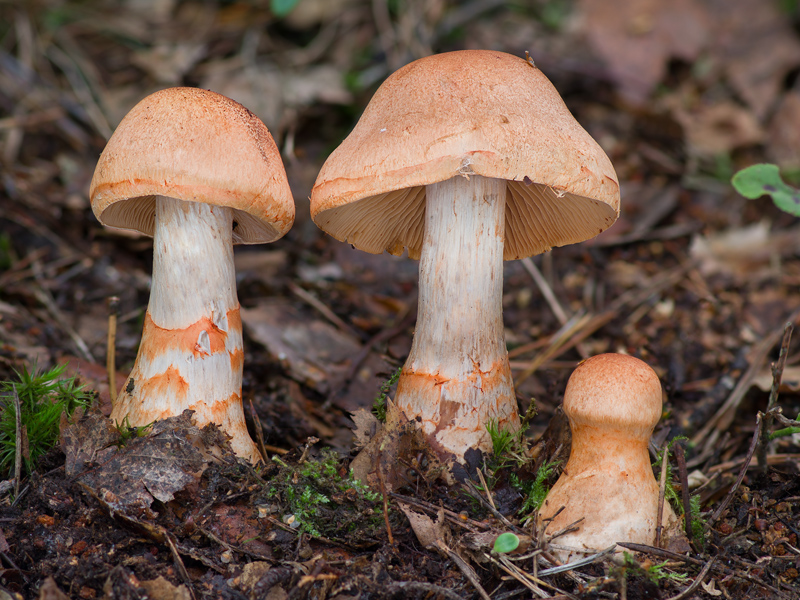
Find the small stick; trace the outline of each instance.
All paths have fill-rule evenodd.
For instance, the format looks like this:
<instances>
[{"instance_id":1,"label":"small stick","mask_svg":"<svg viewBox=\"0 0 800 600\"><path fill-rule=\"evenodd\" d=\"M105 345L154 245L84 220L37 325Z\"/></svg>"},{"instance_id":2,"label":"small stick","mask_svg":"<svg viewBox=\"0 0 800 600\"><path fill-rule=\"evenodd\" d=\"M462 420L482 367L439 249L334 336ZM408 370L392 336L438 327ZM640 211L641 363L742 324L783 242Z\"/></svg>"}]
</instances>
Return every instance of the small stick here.
<instances>
[{"instance_id":1,"label":"small stick","mask_svg":"<svg viewBox=\"0 0 800 600\"><path fill-rule=\"evenodd\" d=\"M569 318L556 297L554 292L551 287L530 257L526 257L520 261L523 266L535 282L554 315L562 326L567 322Z\"/></svg>"},{"instance_id":2,"label":"small stick","mask_svg":"<svg viewBox=\"0 0 800 600\"><path fill-rule=\"evenodd\" d=\"M257 439L256 441L263 460L268 461L267 449L265 445L263 434L263 427L255 410L252 397L249 397L249 402L251 417L253 421Z\"/></svg>"},{"instance_id":3,"label":"small stick","mask_svg":"<svg viewBox=\"0 0 800 600\"><path fill-rule=\"evenodd\" d=\"M317 311L339 329L343 332L353 336L353 338L359 341L361 340L361 334L345 322L321 301L309 292L293 282L289 282L288 285L290 291Z\"/></svg>"},{"instance_id":4,"label":"small stick","mask_svg":"<svg viewBox=\"0 0 800 600\"><path fill-rule=\"evenodd\" d=\"M21 477L22 457L22 447L23 443L22 438L21 406L18 392L17 392L16 384L12 385L15 409L15 466L14 470L15 484L15 498L19 496L19 489Z\"/></svg>"},{"instance_id":5,"label":"small stick","mask_svg":"<svg viewBox=\"0 0 800 600\"><path fill-rule=\"evenodd\" d=\"M771 365L772 377L772 385L770 391L767 408L759 428L759 438L756 452L758 464L763 473L767 473L768 467L767 457L769 442L769 431L773 421L772 410L776 405L781 381L784 370L793 328L792 322L787 322L784 327L782 342L777 362Z\"/></svg>"},{"instance_id":6,"label":"small stick","mask_svg":"<svg viewBox=\"0 0 800 600\"><path fill-rule=\"evenodd\" d=\"M716 557L712 557L706 565L702 569L693 582L683 591L668 600L683 600L690 597L701 584L713 566L716 559Z\"/></svg>"},{"instance_id":7,"label":"small stick","mask_svg":"<svg viewBox=\"0 0 800 600\"><path fill-rule=\"evenodd\" d=\"M703 565L707 564L703 560L647 545L628 542L618 542L619 546L639 553L650 554L664 558L680 561L691 564L699 565ZM715 564L712 568L716 571L746 580L772 592L776 597L787 598L787 596L779 589L748 573L739 571L721 564Z\"/></svg>"},{"instance_id":8,"label":"small stick","mask_svg":"<svg viewBox=\"0 0 800 600\"><path fill-rule=\"evenodd\" d=\"M684 510L684 518L685 532L689 540L693 540L692 527L692 520L690 496L688 482L688 475L684 451L682 444L676 443L674 452L678 467L679 480L682 488L682 498Z\"/></svg>"},{"instance_id":9,"label":"small stick","mask_svg":"<svg viewBox=\"0 0 800 600\"><path fill-rule=\"evenodd\" d=\"M754 454L759 438L760 427L762 420L762 414L760 411L757 416L756 428L754 432L750 447L739 474L735 482L719 506L711 516L706 523L706 529L711 528L727 507L741 483L748 469L751 460Z\"/></svg>"},{"instance_id":10,"label":"small stick","mask_svg":"<svg viewBox=\"0 0 800 600\"><path fill-rule=\"evenodd\" d=\"M662 461L660 478L658 504L656 522L655 546L660 548L661 544L663 511L665 498L668 460L668 454L669 446L668 442L665 442L662 452Z\"/></svg>"},{"instance_id":11,"label":"small stick","mask_svg":"<svg viewBox=\"0 0 800 600\"><path fill-rule=\"evenodd\" d=\"M175 566L189 593L192 600L196 599L191 578L179 553L178 549L171 533L165 530L163 532L165 540L171 552Z\"/></svg>"},{"instance_id":12,"label":"small stick","mask_svg":"<svg viewBox=\"0 0 800 600\"><path fill-rule=\"evenodd\" d=\"M108 377L110 396L112 404L116 401L117 392L115 374L116 376L115 355L115 345L120 298L116 296L110 296L107 301L109 310L108 323L107 350L107 356L106 365Z\"/></svg>"},{"instance_id":13,"label":"small stick","mask_svg":"<svg viewBox=\"0 0 800 600\"><path fill-rule=\"evenodd\" d=\"M491 492L488 486L484 476L480 468L479 467L476 471L480 481L488 500L491 505L492 509L497 510L496 506L493 499Z\"/></svg>"},{"instance_id":14,"label":"small stick","mask_svg":"<svg viewBox=\"0 0 800 600\"><path fill-rule=\"evenodd\" d=\"M385 525L387 532L388 541L391 546L395 544L389 519L388 512L388 499L381 462L381 454L378 453L376 464L376 472L378 476L380 490L383 503L383 510Z\"/></svg>"}]
</instances>

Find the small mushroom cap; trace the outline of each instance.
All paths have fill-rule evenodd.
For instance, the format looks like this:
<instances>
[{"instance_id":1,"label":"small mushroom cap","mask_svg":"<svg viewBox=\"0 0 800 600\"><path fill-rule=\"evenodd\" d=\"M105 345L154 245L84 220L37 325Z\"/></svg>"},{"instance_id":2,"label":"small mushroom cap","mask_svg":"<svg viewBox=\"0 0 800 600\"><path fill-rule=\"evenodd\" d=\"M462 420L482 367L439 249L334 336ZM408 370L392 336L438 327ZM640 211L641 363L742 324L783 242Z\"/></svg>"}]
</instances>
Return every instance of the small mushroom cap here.
<instances>
[{"instance_id":1,"label":"small mushroom cap","mask_svg":"<svg viewBox=\"0 0 800 600\"><path fill-rule=\"evenodd\" d=\"M554 87L539 69L521 58L497 51L467 50L430 56L408 64L390 76L376 92L353 131L324 163L311 194L311 214L318 227L366 252L401 254L405 246L412 258L419 258L422 244L426 185L473 174L507 180L504 259L521 258L596 236L615 221L619 212L619 186L613 167L604 152L572 116Z\"/></svg>"},{"instance_id":2,"label":"small mushroom cap","mask_svg":"<svg viewBox=\"0 0 800 600\"><path fill-rule=\"evenodd\" d=\"M100 157L90 187L91 207L100 222L111 227L134 230L153 236L155 220L155 197L161 195L183 200L233 208L235 225L233 232L233 242L246 244L271 242L283 236L293 225L295 208L293 198L279 152L267 128L255 115L233 100L211 91L179 87L162 90L145 97L122 120Z\"/></svg>"},{"instance_id":3,"label":"small mushroom cap","mask_svg":"<svg viewBox=\"0 0 800 600\"><path fill-rule=\"evenodd\" d=\"M587 426L618 431L628 436L648 440L661 415L662 409L662 388L657 375L647 363L628 355L610 353L594 356L582 362L571 375L565 391L563 409L573 426Z\"/></svg>"}]
</instances>

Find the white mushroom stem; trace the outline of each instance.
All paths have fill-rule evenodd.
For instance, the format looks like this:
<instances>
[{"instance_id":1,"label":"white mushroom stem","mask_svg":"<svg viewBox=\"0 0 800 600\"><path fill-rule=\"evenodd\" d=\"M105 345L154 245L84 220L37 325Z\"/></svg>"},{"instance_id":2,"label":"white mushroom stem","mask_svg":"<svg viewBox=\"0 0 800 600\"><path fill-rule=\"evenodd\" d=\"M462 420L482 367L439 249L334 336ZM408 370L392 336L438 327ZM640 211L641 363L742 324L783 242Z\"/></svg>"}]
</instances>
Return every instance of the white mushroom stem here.
<instances>
[{"instance_id":1,"label":"white mushroom stem","mask_svg":"<svg viewBox=\"0 0 800 600\"><path fill-rule=\"evenodd\" d=\"M420 418L422 429L437 451L452 454L460 460L469 448L491 451L491 441L485 426L493 419L500 428L519 429L519 420L503 331L502 302L506 181L472 175L468 177L458 176L443 182L426 186L426 203L424 239L420 257L419 304L416 330L411 350L399 379L394 409L403 412L408 419ZM390 422L397 416L389 413Z\"/></svg>"},{"instance_id":2,"label":"white mushroom stem","mask_svg":"<svg viewBox=\"0 0 800 600\"><path fill-rule=\"evenodd\" d=\"M114 405L111 416L117 423L126 418L131 425L144 425L153 421L180 414L187 408L195 411L194 418L199 427L214 421L232 438L231 444L237 455L257 463L260 455L247 432L241 400L243 357L242 328L236 288L232 243L233 209L164 197L157 197L152 288L141 343L135 364Z\"/></svg>"}]
</instances>

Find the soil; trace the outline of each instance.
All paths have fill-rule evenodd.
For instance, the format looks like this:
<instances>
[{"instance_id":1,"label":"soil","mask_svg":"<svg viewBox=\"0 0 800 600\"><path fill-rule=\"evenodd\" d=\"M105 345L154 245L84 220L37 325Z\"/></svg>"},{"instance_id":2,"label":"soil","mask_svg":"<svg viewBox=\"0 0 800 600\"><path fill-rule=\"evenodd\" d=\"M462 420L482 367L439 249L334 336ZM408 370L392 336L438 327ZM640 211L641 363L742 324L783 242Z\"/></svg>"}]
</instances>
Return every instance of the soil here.
<instances>
[{"instance_id":1,"label":"soil","mask_svg":"<svg viewBox=\"0 0 800 600\"><path fill-rule=\"evenodd\" d=\"M13 471L0 473L0 598L311 599L347 600L485 598L800 598L800 434L784 435L757 452L759 422L774 432L800 413L798 343L786 331L800 320L800 248L797 218L778 209L768 197L746 201L728 183L734 171L757 162L777 162L791 184L800 174L800 15L796 4L747 0L616 3L612 0L505 2L303 0L285 17L280 2L172 0L40 0L0 5L0 381L15 381L19 370L42 371L58 365L94 394L92 405L62 419L58 443L16 481ZM497 455L475 457L459 483L438 476L436 458L408 437L393 447L391 480L372 479L372 489L351 479L351 462L378 426L369 415L374 400L408 354L414 332L418 263L405 257L365 254L322 233L310 219L308 197L321 164L352 127L382 79L405 63L431 53L488 47L531 58L554 84L577 119L609 154L622 185L621 215L615 226L592 240L505 265L504 322L520 412L528 415L526 437ZM185 413L138 432L110 424L111 393L106 365L110 298L118 298L115 387L122 387L135 359L149 295L152 239L103 228L92 214L87 192L97 159L118 121L147 93L176 84L214 89L243 103L267 124L283 154L298 213L291 232L268 246L236 247L237 282L245 334L244 401L250 432L267 457L259 467L235 459L223 434L212 425L199 430ZM669 482L679 505L689 489L699 505L693 539L627 549L627 558L605 554L565 572L547 571L556 563L525 505L527 490L544 464L557 465L539 484L553 485L569 453L569 432L560 405L568 377L580 360L604 352L630 353L654 367L664 387L664 413L651 442L653 455L671 441ZM521 540L516 553L492 553L496 537L511 531ZM685 449L686 474L680 469L677 446ZM8 411L13 398L4 393L0 410Z\"/></svg>"}]
</instances>

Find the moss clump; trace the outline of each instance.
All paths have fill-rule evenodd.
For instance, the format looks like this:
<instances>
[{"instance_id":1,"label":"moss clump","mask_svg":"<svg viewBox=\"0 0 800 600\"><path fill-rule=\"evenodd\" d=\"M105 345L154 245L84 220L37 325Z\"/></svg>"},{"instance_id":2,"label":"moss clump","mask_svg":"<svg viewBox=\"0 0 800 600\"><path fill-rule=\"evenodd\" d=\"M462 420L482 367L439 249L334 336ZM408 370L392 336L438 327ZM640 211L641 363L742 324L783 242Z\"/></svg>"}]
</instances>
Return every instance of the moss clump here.
<instances>
[{"instance_id":1,"label":"moss clump","mask_svg":"<svg viewBox=\"0 0 800 600\"><path fill-rule=\"evenodd\" d=\"M332 450L324 449L318 459L308 459L296 465L291 465L276 457L272 459L278 466L278 474L271 479L266 490L266 495L270 500L279 502L287 522L296 523L300 530L316 537L341 538L359 538L355 541L372 541L384 526L382 496L351 476L341 464L339 456Z\"/></svg>"}]
</instances>

